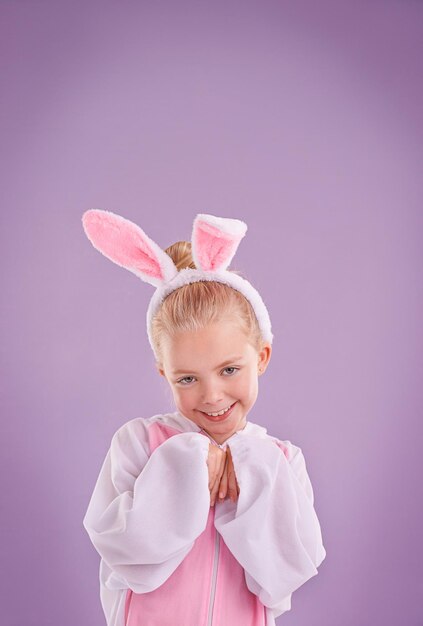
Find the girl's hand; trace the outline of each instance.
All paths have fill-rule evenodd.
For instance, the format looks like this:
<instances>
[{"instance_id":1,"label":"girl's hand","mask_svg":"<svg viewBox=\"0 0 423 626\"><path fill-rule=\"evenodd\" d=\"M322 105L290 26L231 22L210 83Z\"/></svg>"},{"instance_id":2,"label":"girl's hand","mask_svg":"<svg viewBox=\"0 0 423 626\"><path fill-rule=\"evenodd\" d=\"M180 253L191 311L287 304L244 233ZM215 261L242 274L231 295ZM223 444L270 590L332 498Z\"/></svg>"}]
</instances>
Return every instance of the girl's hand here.
<instances>
[{"instance_id":1,"label":"girl's hand","mask_svg":"<svg viewBox=\"0 0 423 626\"><path fill-rule=\"evenodd\" d=\"M210 498L211 506L214 506L222 475L224 474L227 456L225 451L215 444L209 443L209 452L207 462L209 476L209 480L208 484L210 492Z\"/></svg>"},{"instance_id":2,"label":"girl's hand","mask_svg":"<svg viewBox=\"0 0 423 626\"><path fill-rule=\"evenodd\" d=\"M218 490L220 501L224 500L227 494L230 496L231 501L235 502L237 499L240 491L238 483L236 478L231 452L228 444L226 449L226 453L227 461L220 482L219 490Z\"/></svg>"}]
</instances>

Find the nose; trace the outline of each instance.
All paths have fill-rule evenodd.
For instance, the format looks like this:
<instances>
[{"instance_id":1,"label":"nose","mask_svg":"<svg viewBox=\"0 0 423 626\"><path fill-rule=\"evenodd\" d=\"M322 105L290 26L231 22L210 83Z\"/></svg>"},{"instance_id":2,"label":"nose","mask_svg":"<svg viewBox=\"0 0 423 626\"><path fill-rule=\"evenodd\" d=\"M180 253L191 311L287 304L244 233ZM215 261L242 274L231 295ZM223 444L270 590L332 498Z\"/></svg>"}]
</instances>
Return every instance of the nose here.
<instances>
[{"instance_id":1,"label":"nose","mask_svg":"<svg viewBox=\"0 0 423 626\"><path fill-rule=\"evenodd\" d=\"M211 383L204 382L202 388L202 401L204 406L208 406L215 407L223 402L223 395L221 390L218 384L210 382Z\"/></svg>"}]
</instances>

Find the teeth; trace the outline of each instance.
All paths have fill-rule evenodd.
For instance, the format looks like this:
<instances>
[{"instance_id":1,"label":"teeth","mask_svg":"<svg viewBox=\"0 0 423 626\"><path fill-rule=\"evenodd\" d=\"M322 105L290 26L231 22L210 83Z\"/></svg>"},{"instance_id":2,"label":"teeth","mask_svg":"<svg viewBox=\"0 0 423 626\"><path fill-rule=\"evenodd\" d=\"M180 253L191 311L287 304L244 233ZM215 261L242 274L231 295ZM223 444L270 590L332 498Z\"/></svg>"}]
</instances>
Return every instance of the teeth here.
<instances>
[{"instance_id":1,"label":"teeth","mask_svg":"<svg viewBox=\"0 0 423 626\"><path fill-rule=\"evenodd\" d=\"M211 413L205 413L211 416L219 416L224 414L232 405L230 405L230 406L223 410L219 412Z\"/></svg>"}]
</instances>

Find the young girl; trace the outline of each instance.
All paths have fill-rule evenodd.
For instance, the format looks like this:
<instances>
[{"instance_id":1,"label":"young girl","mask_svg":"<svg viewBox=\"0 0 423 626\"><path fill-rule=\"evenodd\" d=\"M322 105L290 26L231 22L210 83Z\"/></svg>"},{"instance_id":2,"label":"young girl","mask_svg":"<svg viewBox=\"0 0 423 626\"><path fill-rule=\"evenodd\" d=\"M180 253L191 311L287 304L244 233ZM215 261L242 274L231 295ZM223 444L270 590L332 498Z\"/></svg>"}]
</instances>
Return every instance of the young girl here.
<instances>
[{"instance_id":1,"label":"young girl","mask_svg":"<svg viewBox=\"0 0 423 626\"><path fill-rule=\"evenodd\" d=\"M269 363L273 337L268 312L259 293L245 278L227 269L248 226L239 220L199 213L194 220L191 242L179 242L164 251L134 223L108 211L90 210L83 214L83 227L92 244L109 259L156 287L147 311L147 332L158 370L170 385L177 411L135 418L122 425L115 433L96 482L83 523L100 558L100 598L108 626L275 626L275 618L291 608L291 594L314 575L326 554L315 509L313 491L301 449L287 440L280 440L268 434L266 428L246 420L258 395L258 379Z\"/></svg>"}]
</instances>

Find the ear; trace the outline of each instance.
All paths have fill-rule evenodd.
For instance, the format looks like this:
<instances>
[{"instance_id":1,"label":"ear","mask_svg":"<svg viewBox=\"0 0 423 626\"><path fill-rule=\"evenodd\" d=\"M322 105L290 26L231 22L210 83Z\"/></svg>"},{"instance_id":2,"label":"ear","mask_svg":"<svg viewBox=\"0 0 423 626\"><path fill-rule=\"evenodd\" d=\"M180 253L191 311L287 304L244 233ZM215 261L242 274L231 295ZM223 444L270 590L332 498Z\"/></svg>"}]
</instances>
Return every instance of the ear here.
<instances>
[{"instance_id":1,"label":"ear","mask_svg":"<svg viewBox=\"0 0 423 626\"><path fill-rule=\"evenodd\" d=\"M267 368L271 357L272 351L272 345L268 342L264 342L258 356L259 356L258 363L258 369L259 375L263 374Z\"/></svg>"},{"instance_id":2,"label":"ear","mask_svg":"<svg viewBox=\"0 0 423 626\"><path fill-rule=\"evenodd\" d=\"M240 242L247 230L247 226L242 220L219 217L207 214L198 214L194 221L191 242L191 251L194 262L197 268L207 271L211 271L226 270L234 256Z\"/></svg>"},{"instance_id":3,"label":"ear","mask_svg":"<svg viewBox=\"0 0 423 626\"><path fill-rule=\"evenodd\" d=\"M158 373L162 376L166 375L165 374L164 369L162 363L155 361L155 367Z\"/></svg>"},{"instance_id":4,"label":"ear","mask_svg":"<svg viewBox=\"0 0 423 626\"><path fill-rule=\"evenodd\" d=\"M109 211L97 209L90 209L83 214L82 221L84 230L88 238L96 249L109 259L118 265L132 272L144 281L156 286L174 277L178 271L170 256L145 234L141 228L132 222L120 216Z\"/></svg>"}]
</instances>

